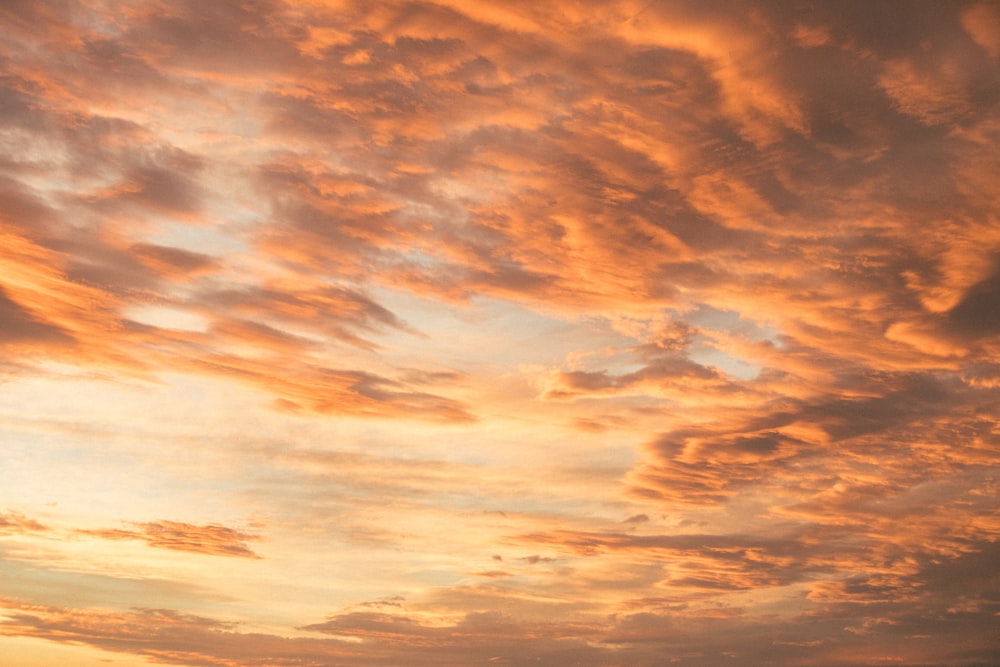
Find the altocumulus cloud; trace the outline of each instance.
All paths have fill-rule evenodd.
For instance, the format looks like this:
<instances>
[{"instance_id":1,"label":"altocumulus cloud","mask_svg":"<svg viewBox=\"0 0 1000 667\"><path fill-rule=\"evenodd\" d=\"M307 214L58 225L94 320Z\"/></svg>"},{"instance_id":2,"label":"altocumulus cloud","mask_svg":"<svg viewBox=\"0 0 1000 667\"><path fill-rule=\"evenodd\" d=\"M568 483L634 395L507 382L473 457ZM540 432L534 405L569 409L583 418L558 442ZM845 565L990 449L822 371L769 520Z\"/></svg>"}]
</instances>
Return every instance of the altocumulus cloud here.
<instances>
[{"instance_id":1,"label":"altocumulus cloud","mask_svg":"<svg viewBox=\"0 0 1000 667\"><path fill-rule=\"evenodd\" d=\"M998 410L1000 403L1000 152L1000 11L993 2L469 2L13 0L0 6L0 391L0 429L12 478L0 494L0 559L33 583L3 601L0 635L27 638L177 665L632 664L918 665L980 667L997 662ZM77 601L51 591L92 588L98 580L121 592ZM165 600L134 606L136 580Z\"/></svg>"}]
</instances>

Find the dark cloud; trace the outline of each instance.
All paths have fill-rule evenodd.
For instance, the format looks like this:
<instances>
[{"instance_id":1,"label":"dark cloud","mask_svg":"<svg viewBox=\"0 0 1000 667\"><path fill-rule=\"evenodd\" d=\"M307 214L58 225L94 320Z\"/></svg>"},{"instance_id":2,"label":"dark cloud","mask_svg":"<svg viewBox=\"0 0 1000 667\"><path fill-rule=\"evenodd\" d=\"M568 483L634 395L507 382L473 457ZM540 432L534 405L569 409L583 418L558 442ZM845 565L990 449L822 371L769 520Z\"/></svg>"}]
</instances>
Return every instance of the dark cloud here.
<instances>
[{"instance_id":1,"label":"dark cloud","mask_svg":"<svg viewBox=\"0 0 1000 667\"><path fill-rule=\"evenodd\" d=\"M974 338L993 337L1000 333L1000 310L997 306L1000 301L1000 264L988 277L970 287L963 295L959 302L946 313L948 325L962 335Z\"/></svg>"},{"instance_id":2,"label":"dark cloud","mask_svg":"<svg viewBox=\"0 0 1000 667\"><path fill-rule=\"evenodd\" d=\"M7 295L6 291L0 285L0 342L39 341L37 342L64 344L73 342L73 338L70 333L58 325L39 319Z\"/></svg>"},{"instance_id":3,"label":"dark cloud","mask_svg":"<svg viewBox=\"0 0 1000 667\"><path fill-rule=\"evenodd\" d=\"M912 459L911 438L922 437L927 446L962 458L963 441L955 442L955 435L977 419L973 416L981 410L992 412L993 389L970 388L951 376L908 373L863 379L849 376L847 386L870 397L844 398L840 393L821 399L774 406L771 411L762 410L746 422L680 430L666 434L645 446L651 461L636 471L638 491L655 495L664 494L675 502L721 502L748 486L773 483L769 475L776 475L794 485L798 476L804 490L816 482L811 476L799 477L801 471L826 466L830 480L836 481L839 466L830 461L835 456L843 463L845 453L864 458L864 451L881 452L884 470L896 469L911 482L934 474L933 470L908 469L919 464ZM797 435L810 432L814 434L806 440ZM897 473L886 475L891 481Z\"/></svg>"}]
</instances>

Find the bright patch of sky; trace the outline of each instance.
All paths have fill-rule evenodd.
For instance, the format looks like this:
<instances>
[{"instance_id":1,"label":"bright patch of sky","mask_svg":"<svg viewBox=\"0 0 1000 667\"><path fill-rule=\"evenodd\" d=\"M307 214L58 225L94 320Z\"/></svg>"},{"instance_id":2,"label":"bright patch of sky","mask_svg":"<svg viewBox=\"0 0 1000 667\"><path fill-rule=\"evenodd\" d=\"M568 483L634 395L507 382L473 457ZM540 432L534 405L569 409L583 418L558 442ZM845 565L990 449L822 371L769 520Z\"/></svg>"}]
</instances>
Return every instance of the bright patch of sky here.
<instances>
[{"instance_id":1,"label":"bright patch of sky","mask_svg":"<svg viewBox=\"0 0 1000 667\"><path fill-rule=\"evenodd\" d=\"M371 290L375 299L424 336L417 347L419 357L414 360L409 352L411 363L417 363L421 358L438 360L447 359L458 368L473 367L514 368L520 365L561 366L567 358L578 351L618 347L629 344L629 339L614 331L598 318L569 320L541 313L516 303L485 297L475 298L468 307L417 297L407 292L379 288ZM379 338L380 342L390 347L396 338L408 347L413 345L413 334L398 332Z\"/></svg>"},{"instance_id":2,"label":"bright patch of sky","mask_svg":"<svg viewBox=\"0 0 1000 667\"><path fill-rule=\"evenodd\" d=\"M199 332L204 332L208 329L209 319L202 316L180 309L162 306L142 305L128 308L124 310L123 315L128 319L147 325L165 329Z\"/></svg>"},{"instance_id":3,"label":"bright patch of sky","mask_svg":"<svg viewBox=\"0 0 1000 667\"><path fill-rule=\"evenodd\" d=\"M702 304L695 311L685 314L685 318L691 325L701 329L716 331L735 336L754 342L766 340L780 346L778 338L780 331L766 323L757 323L744 318L739 312L719 310ZM689 351L691 359L706 366L713 366L730 375L745 380L750 380L757 376L762 367L752 362L735 356L715 346L704 336L698 336Z\"/></svg>"},{"instance_id":4,"label":"bright patch of sky","mask_svg":"<svg viewBox=\"0 0 1000 667\"><path fill-rule=\"evenodd\" d=\"M156 225L142 240L147 242L218 257L246 253L250 247L248 243L227 227L167 222Z\"/></svg>"}]
</instances>

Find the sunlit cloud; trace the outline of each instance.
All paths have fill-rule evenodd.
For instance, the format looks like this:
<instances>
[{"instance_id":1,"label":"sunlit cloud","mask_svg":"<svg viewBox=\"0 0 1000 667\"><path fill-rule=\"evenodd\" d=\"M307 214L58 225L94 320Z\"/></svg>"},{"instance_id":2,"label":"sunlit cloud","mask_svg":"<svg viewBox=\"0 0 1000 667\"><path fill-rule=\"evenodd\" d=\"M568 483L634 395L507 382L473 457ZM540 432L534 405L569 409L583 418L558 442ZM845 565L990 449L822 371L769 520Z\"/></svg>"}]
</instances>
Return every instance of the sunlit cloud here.
<instances>
[{"instance_id":1,"label":"sunlit cloud","mask_svg":"<svg viewBox=\"0 0 1000 667\"><path fill-rule=\"evenodd\" d=\"M1000 156L1000 12L992 2L914 3L461 2L47 0L0 5L0 435L5 482L0 493L0 650L25 667L60 660L131 660L180 665L612 664L939 665L978 667L997 662L998 410L1000 403Z\"/></svg>"},{"instance_id":2,"label":"sunlit cloud","mask_svg":"<svg viewBox=\"0 0 1000 667\"><path fill-rule=\"evenodd\" d=\"M8 535L28 532L43 531L47 530L47 527L35 520L24 516L16 512L5 512L0 515L0 530L4 534Z\"/></svg>"},{"instance_id":3,"label":"sunlit cloud","mask_svg":"<svg viewBox=\"0 0 1000 667\"><path fill-rule=\"evenodd\" d=\"M213 555L238 556L254 558L258 556L247 546L247 541L258 539L258 536L218 525L197 526L171 521L163 521L136 525L134 530L122 529L83 530L81 534L109 540L140 540L153 547Z\"/></svg>"}]
</instances>

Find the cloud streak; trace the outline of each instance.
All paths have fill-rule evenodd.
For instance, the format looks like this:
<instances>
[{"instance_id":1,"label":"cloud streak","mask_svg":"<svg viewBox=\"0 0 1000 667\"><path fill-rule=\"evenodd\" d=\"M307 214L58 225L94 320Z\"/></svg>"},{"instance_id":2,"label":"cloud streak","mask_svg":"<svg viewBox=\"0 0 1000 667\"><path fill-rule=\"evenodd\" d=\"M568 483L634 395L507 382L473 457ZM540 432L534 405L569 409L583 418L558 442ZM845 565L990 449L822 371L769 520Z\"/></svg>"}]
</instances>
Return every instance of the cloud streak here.
<instances>
[{"instance_id":1,"label":"cloud streak","mask_svg":"<svg viewBox=\"0 0 1000 667\"><path fill-rule=\"evenodd\" d=\"M259 536L219 525L212 524L200 526L171 521L162 521L137 524L135 530L119 529L80 530L80 534L110 540L140 540L152 547L210 555L258 558L259 556L250 549L246 542L260 539Z\"/></svg>"}]
</instances>

